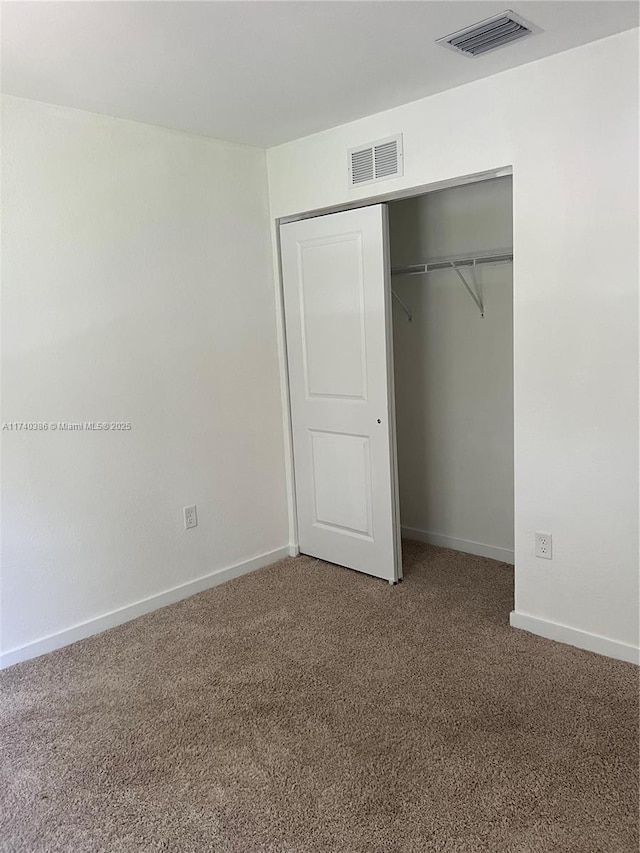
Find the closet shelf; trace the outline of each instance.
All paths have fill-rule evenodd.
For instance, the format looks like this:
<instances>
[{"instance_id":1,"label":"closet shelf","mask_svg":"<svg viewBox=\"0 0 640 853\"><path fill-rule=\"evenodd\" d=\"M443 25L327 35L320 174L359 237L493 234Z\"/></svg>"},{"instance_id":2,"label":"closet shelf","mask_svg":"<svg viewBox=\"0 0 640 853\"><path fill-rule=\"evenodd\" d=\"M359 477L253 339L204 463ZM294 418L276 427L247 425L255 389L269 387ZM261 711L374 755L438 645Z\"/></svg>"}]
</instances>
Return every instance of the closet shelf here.
<instances>
[{"instance_id":1,"label":"closet shelf","mask_svg":"<svg viewBox=\"0 0 640 853\"><path fill-rule=\"evenodd\" d=\"M513 262L513 253L511 249L497 252L479 253L474 255L454 256L430 259L424 263L391 269L392 276L423 274L438 270L460 267L468 267L507 264Z\"/></svg>"},{"instance_id":2,"label":"closet shelf","mask_svg":"<svg viewBox=\"0 0 640 853\"><path fill-rule=\"evenodd\" d=\"M478 266L498 265L512 263L513 259L513 250L504 250L463 256L454 256L443 258L436 258L421 264L392 268L391 272L392 276L409 275L421 275L440 270L453 269L480 311L480 315L484 318L484 308L479 287L475 275L475 271ZM409 322L413 318L410 310L394 292L393 294L407 314ZM473 287L467 280L463 274L463 270L471 275Z\"/></svg>"}]
</instances>

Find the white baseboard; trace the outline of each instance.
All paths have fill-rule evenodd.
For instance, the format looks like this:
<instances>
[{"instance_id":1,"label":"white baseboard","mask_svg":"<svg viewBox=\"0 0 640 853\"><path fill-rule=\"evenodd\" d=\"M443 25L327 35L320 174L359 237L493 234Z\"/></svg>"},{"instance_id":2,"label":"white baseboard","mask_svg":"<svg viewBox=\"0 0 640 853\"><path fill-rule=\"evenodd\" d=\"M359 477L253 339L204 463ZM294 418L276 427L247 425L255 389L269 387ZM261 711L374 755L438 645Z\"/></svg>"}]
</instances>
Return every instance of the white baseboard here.
<instances>
[{"instance_id":1,"label":"white baseboard","mask_svg":"<svg viewBox=\"0 0 640 853\"><path fill-rule=\"evenodd\" d=\"M402 537L419 541L441 547L449 548L460 551L505 562L514 565L514 551L504 548L453 537L446 536L408 527L402 527Z\"/></svg>"},{"instance_id":2,"label":"white baseboard","mask_svg":"<svg viewBox=\"0 0 640 853\"><path fill-rule=\"evenodd\" d=\"M299 556L300 552L299 546L297 544L291 543L289 546L289 556L294 557L295 557Z\"/></svg>"},{"instance_id":3,"label":"white baseboard","mask_svg":"<svg viewBox=\"0 0 640 853\"><path fill-rule=\"evenodd\" d=\"M179 601L235 578L276 562L290 556L290 547L286 546L231 566L217 570L203 577L185 583L166 591L149 597L30 643L0 654L0 669L44 654L120 625L138 617Z\"/></svg>"},{"instance_id":4,"label":"white baseboard","mask_svg":"<svg viewBox=\"0 0 640 853\"><path fill-rule=\"evenodd\" d=\"M640 649L628 644L567 626L515 611L510 613L510 625L515 628L523 630L559 642L602 655L638 665L640 665Z\"/></svg>"}]
</instances>

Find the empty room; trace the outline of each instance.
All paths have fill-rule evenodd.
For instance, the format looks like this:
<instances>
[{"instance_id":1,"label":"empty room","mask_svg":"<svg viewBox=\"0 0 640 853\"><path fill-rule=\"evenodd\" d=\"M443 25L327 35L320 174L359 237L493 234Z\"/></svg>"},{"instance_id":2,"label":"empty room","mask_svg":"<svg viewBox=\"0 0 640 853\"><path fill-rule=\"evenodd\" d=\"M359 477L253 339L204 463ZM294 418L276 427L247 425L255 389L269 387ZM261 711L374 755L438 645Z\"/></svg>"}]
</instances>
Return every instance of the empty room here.
<instances>
[{"instance_id":1,"label":"empty room","mask_svg":"<svg viewBox=\"0 0 640 853\"><path fill-rule=\"evenodd\" d=\"M395 0L1 0L0 107L1 283L0 852L21 853L635 853L639 850L640 480L639 4L630 0L530 0L526 2Z\"/></svg>"}]
</instances>

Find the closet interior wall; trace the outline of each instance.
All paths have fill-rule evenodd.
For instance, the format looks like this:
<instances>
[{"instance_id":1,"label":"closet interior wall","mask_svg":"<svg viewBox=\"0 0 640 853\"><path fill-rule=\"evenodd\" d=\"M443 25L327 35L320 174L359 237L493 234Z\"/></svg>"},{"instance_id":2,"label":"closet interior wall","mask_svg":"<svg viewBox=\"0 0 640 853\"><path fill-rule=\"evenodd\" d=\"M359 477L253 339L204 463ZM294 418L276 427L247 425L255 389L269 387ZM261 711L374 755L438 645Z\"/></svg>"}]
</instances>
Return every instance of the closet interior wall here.
<instances>
[{"instance_id":1,"label":"closet interior wall","mask_svg":"<svg viewBox=\"0 0 640 853\"><path fill-rule=\"evenodd\" d=\"M392 276L392 288L413 313L411 323L397 301L393 299L394 358L402 535L513 562L514 536L513 355L513 266L509 264L477 268L476 276L485 308L484 319L454 270L433 271L426 275ZM512 178L506 177L453 188L389 204L391 259L393 269L441 257L471 255L512 248Z\"/></svg>"}]
</instances>

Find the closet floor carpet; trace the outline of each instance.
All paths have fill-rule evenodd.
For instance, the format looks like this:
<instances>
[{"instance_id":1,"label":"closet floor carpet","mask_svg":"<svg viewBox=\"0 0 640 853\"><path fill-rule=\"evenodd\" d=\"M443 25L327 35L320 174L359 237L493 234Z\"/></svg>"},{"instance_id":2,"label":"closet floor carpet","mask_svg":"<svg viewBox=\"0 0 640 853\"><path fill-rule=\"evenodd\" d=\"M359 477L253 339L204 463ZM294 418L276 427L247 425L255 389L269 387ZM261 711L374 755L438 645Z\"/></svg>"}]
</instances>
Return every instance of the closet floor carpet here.
<instances>
[{"instance_id":1,"label":"closet floor carpet","mask_svg":"<svg viewBox=\"0 0 640 853\"><path fill-rule=\"evenodd\" d=\"M513 852L638 853L638 683L637 668L508 628L513 598L513 570L503 563L415 543L405 543L405 581L397 587L305 557L288 559L90 639L0 673L1 770L0 777L2 851L144 853L148 851L239 853L342 853Z\"/></svg>"}]
</instances>

